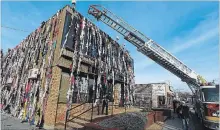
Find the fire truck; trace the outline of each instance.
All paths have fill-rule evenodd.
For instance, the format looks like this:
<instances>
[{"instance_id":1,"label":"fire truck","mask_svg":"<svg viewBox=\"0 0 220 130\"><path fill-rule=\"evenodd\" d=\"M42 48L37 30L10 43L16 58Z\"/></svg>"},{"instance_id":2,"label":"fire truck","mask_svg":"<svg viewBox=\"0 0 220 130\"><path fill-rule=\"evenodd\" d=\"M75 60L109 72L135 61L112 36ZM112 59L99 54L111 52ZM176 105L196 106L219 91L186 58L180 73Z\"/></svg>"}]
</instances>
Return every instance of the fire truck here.
<instances>
[{"instance_id":1,"label":"fire truck","mask_svg":"<svg viewBox=\"0 0 220 130\"><path fill-rule=\"evenodd\" d=\"M194 96L195 98L195 102L194 107L196 115L197 115L201 122L204 126L205 127L211 129L219 129L219 85L217 85L214 83L207 83L205 84L201 84L200 88L197 90L196 91Z\"/></svg>"},{"instance_id":2,"label":"fire truck","mask_svg":"<svg viewBox=\"0 0 220 130\"><path fill-rule=\"evenodd\" d=\"M127 23L122 19L111 12L102 6L100 5L91 5L89 8L88 13L99 21L101 21L122 35L124 38L126 40L132 44L137 47L137 51L141 52L143 54L154 61L158 64L172 73L178 77L189 86L196 99L194 108L196 112L202 123L205 126L212 129L219 129L219 85L211 83L207 83L207 82L202 76L198 74L166 50L150 38L145 35L137 30Z\"/></svg>"}]
</instances>

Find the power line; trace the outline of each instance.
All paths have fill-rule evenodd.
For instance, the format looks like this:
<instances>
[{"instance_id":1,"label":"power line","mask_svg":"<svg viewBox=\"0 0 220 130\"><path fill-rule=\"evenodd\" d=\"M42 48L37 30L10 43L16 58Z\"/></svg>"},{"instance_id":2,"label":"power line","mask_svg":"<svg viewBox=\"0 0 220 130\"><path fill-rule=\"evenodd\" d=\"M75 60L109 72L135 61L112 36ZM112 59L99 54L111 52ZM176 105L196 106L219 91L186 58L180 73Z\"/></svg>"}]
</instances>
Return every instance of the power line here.
<instances>
[{"instance_id":1,"label":"power line","mask_svg":"<svg viewBox=\"0 0 220 130\"><path fill-rule=\"evenodd\" d=\"M27 32L29 32L24 30L23 30L10 27L6 26L2 26L1 24L1 27L14 30L18 31Z\"/></svg>"}]
</instances>

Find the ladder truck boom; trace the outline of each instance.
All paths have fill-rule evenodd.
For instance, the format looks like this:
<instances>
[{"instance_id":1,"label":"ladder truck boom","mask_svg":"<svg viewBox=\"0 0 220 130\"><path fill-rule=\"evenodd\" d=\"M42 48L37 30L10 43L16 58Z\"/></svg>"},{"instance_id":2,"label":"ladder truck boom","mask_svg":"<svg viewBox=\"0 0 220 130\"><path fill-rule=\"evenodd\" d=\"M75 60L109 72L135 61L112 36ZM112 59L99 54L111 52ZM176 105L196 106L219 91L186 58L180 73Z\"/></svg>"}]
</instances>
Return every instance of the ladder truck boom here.
<instances>
[{"instance_id":1,"label":"ladder truck boom","mask_svg":"<svg viewBox=\"0 0 220 130\"><path fill-rule=\"evenodd\" d=\"M99 21L101 21L119 33L124 36L124 38L138 48L137 49L137 50L157 63L178 77L184 82L186 82L193 93L195 92L195 90L199 88L200 80L201 82L202 77L196 73L191 69L159 45L154 41L140 32L139 31L128 24L120 18L111 12L100 5L91 5L89 8L88 13L94 17Z\"/></svg>"}]
</instances>

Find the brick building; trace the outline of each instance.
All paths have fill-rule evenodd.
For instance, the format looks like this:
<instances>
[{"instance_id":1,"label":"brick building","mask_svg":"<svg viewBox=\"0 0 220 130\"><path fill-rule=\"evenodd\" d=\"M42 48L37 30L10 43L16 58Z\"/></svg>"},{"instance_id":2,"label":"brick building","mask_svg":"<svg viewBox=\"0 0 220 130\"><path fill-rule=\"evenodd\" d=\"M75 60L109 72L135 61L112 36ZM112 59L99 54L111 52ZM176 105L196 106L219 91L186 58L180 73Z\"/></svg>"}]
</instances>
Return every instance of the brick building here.
<instances>
[{"instance_id":1,"label":"brick building","mask_svg":"<svg viewBox=\"0 0 220 130\"><path fill-rule=\"evenodd\" d=\"M54 128L56 124L64 120L66 110L80 104L85 103L80 107L76 109L72 112L87 110L93 101L96 104L101 104L101 99L108 99L110 105L114 100L114 104L123 106L124 103L128 103L132 104L133 88L134 81L133 70L134 72L133 60L126 49L121 46L109 36L85 18L79 13L75 11L69 6L66 6L60 10L52 17L48 21L42 22L41 26L33 32L17 46L13 49L9 49L5 56L1 51L1 102L4 106L3 108L11 111L9 112L25 121L27 121L44 126L46 128Z\"/></svg>"}]
</instances>

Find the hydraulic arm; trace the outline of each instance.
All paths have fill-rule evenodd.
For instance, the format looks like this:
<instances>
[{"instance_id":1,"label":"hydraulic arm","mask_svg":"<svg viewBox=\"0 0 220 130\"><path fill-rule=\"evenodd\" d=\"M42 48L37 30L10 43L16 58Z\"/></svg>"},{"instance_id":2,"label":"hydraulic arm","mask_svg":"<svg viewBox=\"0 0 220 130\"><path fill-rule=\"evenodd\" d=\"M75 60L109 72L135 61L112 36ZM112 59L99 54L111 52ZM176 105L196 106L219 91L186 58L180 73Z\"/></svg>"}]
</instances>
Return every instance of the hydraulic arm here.
<instances>
[{"instance_id":1,"label":"hydraulic arm","mask_svg":"<svg viewBox=\"0 0 220 130\"><path fill-rule=\"evenodd\" d=\"M99 21L101 21L119 33L124 36L124 38L138 48L137 49L137 50L157 63L178 77L184 82L186 82L194 94L195 91L199 86L202 80L205 82L201 76L196 73L167 51L159 45L154 41L137 30L115 15L114 14L103 7L99 5L91 5L89 8L88 13L94 17Z\"/></svg>"}]
</instances>

